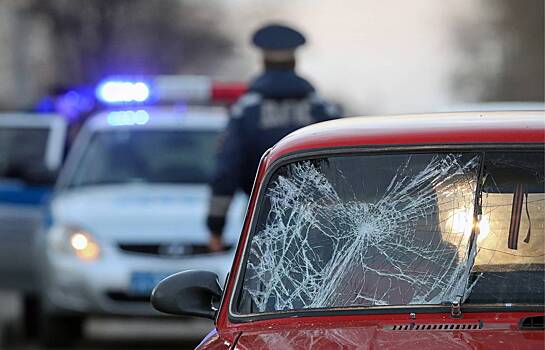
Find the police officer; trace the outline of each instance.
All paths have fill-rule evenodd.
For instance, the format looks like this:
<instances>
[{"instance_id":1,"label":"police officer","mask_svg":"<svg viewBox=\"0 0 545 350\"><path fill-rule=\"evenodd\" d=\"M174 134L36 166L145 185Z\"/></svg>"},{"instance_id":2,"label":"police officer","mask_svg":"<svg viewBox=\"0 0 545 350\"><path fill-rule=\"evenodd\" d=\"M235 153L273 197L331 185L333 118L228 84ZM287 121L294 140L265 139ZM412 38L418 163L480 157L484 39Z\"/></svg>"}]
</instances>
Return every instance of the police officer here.
<instances>
[{"instance_id":1,"label":"police officer","mask_svg":"<svg viewBox=\"0 0 545 350\"><path fill-rule=\"evenodd\" d=\"M228 208L232 198L238 188L249 195L261 156L265 151L290 132L310 124L338 117L335 106L320 98L313 87L308 81L297 75L295 71L295 49L305 43L305 38L300 32L283 25L274 24L265 26L254 33L252 43L263 51L264 72L251 83L247 92L230 109L230 119L222 142L219 147L216 164L216 170L211 183L212 193L207 221L210 232L209 250L218 251L223 249L222 233Z\"/></svg>"}]
</instances>

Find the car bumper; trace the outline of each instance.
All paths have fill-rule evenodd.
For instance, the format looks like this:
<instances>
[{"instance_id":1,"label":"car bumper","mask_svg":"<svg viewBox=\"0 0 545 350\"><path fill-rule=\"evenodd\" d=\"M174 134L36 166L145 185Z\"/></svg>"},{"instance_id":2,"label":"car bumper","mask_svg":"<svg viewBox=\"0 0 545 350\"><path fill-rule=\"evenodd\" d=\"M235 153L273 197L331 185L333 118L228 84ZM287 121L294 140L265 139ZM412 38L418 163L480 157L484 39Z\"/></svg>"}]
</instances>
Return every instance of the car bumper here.
<instances>
[{"instance_id":1,"label":"car bumper","mask_svg":"<svg viewBox=\"0 0 545 350\"><path fill-rule=\"evenodd\" d=\"M149 294L135 294L131 288L131 277L133 273L168 274L191 269L212 271L218 274L220 285L224 282L226 275L230 268L234 252L228 252L176 258L164 258L139 254L127 254L123 253L109 254L93 262L82 261L74 256L48 253L42 268L43 286L43 302L48 313L70 313L74 312L95 315L159 316L161 314L153 309L149 301Z\"/></svg>"}]
</instances>

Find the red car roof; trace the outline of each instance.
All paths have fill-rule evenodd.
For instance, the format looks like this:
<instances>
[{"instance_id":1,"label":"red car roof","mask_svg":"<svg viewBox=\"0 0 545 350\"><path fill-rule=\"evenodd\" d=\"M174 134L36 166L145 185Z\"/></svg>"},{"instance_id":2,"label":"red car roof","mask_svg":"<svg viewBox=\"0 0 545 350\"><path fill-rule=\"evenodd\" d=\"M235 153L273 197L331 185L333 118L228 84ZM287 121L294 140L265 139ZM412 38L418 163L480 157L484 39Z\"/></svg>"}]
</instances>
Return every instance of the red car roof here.
<instances>
[{"instance_id":1,"label":"red car roof","mask_svg":"<svg viewBox=\"0 0 545 350\"><path fill-rule=\"evenodd\" d=\"M269 156L269 161L273 161L287 154L294 152L312 149L358 146L381 145L453 144L474 143L545 143L545 111L506 111L504 112L473 112L373 117L358 117L346 118L315 124L298 130L288 135L273 147Z\"/></svg>"}]
</instances>

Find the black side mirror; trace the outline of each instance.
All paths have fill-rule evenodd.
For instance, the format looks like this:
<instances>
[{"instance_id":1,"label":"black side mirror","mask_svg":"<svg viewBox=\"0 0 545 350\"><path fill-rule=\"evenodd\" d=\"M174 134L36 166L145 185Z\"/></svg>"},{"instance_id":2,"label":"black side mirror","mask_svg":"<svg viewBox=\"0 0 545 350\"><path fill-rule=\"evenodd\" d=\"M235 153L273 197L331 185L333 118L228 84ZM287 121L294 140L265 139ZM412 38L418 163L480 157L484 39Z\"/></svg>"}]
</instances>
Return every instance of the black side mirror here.
<instances>
[{"instance_id":1,"label":"black side mirror","mask_svg":"<svg viewBox=\"0 0 545 350\"><path fill-rule=\"evenodd\" d=\"M195 316L213 319L217 309L216 305L221 298L222 291L218 281L218 277L215 273L207 271L190 270L177 273L164 279L153 289L151 297L151 302L154 308L164 313L178 315L184 315Z\"/></svg>"}]
</instances>

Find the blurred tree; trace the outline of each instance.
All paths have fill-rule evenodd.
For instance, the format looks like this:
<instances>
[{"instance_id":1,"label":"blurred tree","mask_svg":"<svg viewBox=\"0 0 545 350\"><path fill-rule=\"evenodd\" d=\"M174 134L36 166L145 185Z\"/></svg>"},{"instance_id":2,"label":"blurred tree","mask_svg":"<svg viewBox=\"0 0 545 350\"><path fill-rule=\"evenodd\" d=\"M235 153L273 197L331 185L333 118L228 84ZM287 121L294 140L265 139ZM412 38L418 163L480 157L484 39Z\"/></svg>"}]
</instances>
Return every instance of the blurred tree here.
<instances>
[{"instance_id":1,"label":"blurred tree","mask_svg":"<svg viewBox=\"0 0 545 350\"><path fill-rule=\"evenodd\" d=\"M58 82L69 84L78 84L93 83L107 75L116 74L167 74L188 72L203 73L225 54L229 54L233 43L216 28L218 14L213 8L200 6L196 3L188 3L177 0L150 1L146 0L27 0L21 8L22 16L38 16L47 18L51 30L56 62Z\"/></svg>"},{"instance_id":2,"label":"blurred tree","mask_svg":"<svg viewBox=\"0 0 545 350\"><path fill-rule=\"evenodd\" d=\"M526 0L522 1L506 0L488 0L485 4L484 9L491 17L491 21L487 22L484 26L480 23L459 23L457 30L457 38L465 56L454 82L455 93L469 99L477 98L482 101L545 101L544 67L545 63L544 54L545 49L544 26L544 0Z\"/></svg>"}]
</instances>

